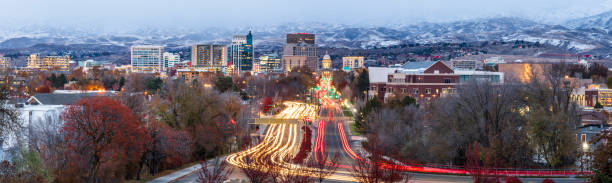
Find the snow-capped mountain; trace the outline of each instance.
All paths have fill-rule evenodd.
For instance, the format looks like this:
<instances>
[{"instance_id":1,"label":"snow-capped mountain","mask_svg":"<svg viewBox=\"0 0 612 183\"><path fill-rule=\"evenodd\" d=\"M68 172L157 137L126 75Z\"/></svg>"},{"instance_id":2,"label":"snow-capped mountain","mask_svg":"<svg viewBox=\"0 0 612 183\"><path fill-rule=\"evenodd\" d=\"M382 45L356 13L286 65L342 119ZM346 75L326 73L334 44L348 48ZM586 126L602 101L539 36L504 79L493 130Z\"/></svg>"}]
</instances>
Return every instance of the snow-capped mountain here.
<instances>
[{"instance_id":1,"label":"snow-capped mountain","mask_svg":"<svg viewBox=\"0 0 612 183\"><path fill-rule=\"evenodd\" d=\"M568 27L576 29L595 29L604 30L608 32L612 32L612 11L608 11L600 14L583 18L576 19L568 21L564 24Z\"/></svg>"},{"instance_id":2,"label":"snow-capped mountain","mask_svg":"<svg viewBox=\"0 0 612 183\"><path fill-rule=\"evenodd\" d=\"M86 44L127 46L139 44L151 44L164 45L168 47L182 47L197 43L229 43L233 34L245 34L252 28L256 47L265 47L270 45L279 46L283 44L286 33L299 32L315 33L317 37L317 43L321 46L352 48L361 48L391 46L407 42L425 43L446 42L503 41L523 40L548 44L577 52L608 52L612 47L612 11L597 15L573 20L561 25L549 25L519 18L488 18L442 23L423 23L401 24L386 26L372 26L314 23L294 23L269 26L230 28L174 29L170 30L152 27L127 29L120 32L99 32L96 28L78 29L62 29L46 26L34 26L10 29L0 29L0 48L23 48L42 43L66 45L71 44Z\"/></svg>"}]
</instances>

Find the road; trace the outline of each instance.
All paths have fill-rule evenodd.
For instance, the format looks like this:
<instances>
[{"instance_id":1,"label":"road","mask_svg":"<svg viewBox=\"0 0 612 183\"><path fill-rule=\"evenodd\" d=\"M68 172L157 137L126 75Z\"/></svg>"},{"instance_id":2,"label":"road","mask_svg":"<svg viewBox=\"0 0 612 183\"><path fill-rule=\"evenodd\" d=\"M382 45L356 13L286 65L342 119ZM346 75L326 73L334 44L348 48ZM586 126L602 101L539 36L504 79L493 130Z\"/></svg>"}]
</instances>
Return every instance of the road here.
<instances>
[{"instance_id":1,"label":"road","mask_svg":"<svg viewBox=\"0 0 612 183\"><path fill-rule=\"evenodd\" d=\"M358 153L353 152L354 147L349 136L347 121L341 120L334 120L343 115L341 111L337 109L333 109L331 115L329 109L322 109L319 114L321 116L328 116L328 120L316 122L313 126L313 137L320 138L315 140L314 146L313 150L320 155L325 154L326 157L332 157L337 153L339 157L338 165L340 164L336 174L332 175L326 182L336 183L345 182L356 182L351 176L348 169L357 159L361 158ZM296 153L301 141L301 135L297 124L271 124L267 130L264 140L259 144L245 151L229 155L227 158L230 163L234 165L234 172L229 179L237 178L244 179L244 175L239 170L238 166L251 166L251 164L243 161L245 156L259 157L272 156L275 164L286 167L293 166L284 159L290 157ZM411 173L411 182L435 183L448 182L473 182L470 176L460 176L433 174ZM308 115L312 115L312 109L303 105L296 104L291 105L277 116L284 118L299 118ZM197 174L193 173L174 181L174 182L185 183L196 182ZM583 182L583 179L563 178L557 178L553 180L558 183ZM540 182L544 179L538 178L524 178L523 182L536 183Z\"/></svg>"}]
</instances>

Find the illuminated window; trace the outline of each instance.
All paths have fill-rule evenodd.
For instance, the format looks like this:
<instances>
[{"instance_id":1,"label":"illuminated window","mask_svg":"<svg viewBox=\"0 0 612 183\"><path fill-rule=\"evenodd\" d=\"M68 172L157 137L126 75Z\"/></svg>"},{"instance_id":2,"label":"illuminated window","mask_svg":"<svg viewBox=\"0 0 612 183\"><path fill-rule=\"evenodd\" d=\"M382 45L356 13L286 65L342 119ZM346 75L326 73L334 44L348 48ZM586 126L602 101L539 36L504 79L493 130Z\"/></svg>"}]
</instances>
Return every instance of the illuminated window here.
<instances>
[{"instance_id":1,"label":"illuminated window","mask_svg":"<svg viewBox=\"0 0 612 183\"><path fill-rule=\"evenodd\" d=\"M587 139L587 138L586 134L581 134L581 141L582 143L586 143Z\"/></svg>"},{"instance_id":2,"label":"illuminated window","mask_svg":"<svg viewBox=\"0 0 612 183\"><path fill-rule=\"evenodd\" d=\"M401 93L405 93L405 88L401 88Z\"/></svg>"},{"instance_id":3,"label":"illuminated window","mask_svg":"<svg viewBox=\"0 0 612 183\"><path fill-rule=\"evenodd\" d=\"M419 94L419 89L417 88L413 88L413 94Z\"/></svg>"},{"instance_id":4,"label":"illuminated window","mask_svg":"<svg viewBox=\"0 0 612 183\"><path fill-rule=\"evenodd\" d=\"M431 89L430 88L426 88L425 90L425 94L431 94Z\"/></svg>"}]
</instances>

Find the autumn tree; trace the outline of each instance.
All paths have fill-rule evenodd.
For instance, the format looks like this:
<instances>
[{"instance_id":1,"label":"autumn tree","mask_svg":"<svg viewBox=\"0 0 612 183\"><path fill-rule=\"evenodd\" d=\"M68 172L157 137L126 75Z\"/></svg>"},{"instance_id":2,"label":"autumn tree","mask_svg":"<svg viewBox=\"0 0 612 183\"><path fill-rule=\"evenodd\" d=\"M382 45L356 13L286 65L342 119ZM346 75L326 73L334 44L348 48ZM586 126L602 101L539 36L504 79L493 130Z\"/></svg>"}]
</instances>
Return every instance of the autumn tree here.
<instances>
[{"instance_id":1,"label":"autumn tree","mask_svg":"<svg viewBox=\"0 0 612 183\"><path fill-rule=\"evenodd\" d=\"M529 137L530 143L538 156L545 160L550 167L558 167L575 163L576 155L577 143L575 139L576 130L580 122L580 110L577 104L572 101L571 97L573 89L572 83L564 78L568 65L564 63L552 65L553 66L544 70L543 74L532 73L532 79L522 88L521 92L522 98L527 108L529 109L525 116L527 121L526 129Z\"/></svg>"},{"instance_id":2,"label":"autumn tree","mask_svg":"<svg viewBox=\"0 0 612 183\"><path fill-rule=\"evenodd\" d=\"M189 133L185 131L172 129L165 124L157 121L152 121L146 125L145 130L151 139L145 146L145 151L139 163L139 167L136 180L140 180L140 172L145 166L148 167L148 171L151 175L155 175L160 172L161 169L171 168L175 168L190 160L193 145L193 141Z\"/></svg>"},{"instance_id":3,"label":"autumn tree","mask_svg":"<svg viewBox=\"0 0 612 183\"><path fill-rule=\"evenodd\" d=\"M115 99L104 97L94 97L79 100L76 104L67 107L61 117L65 122L61 132L64 137L67 159L74 170L82 171L80 181L92 183L97 182L115 182L123 179L125 168L128 164L138 161L145 149L144 143L150 140L144 129L128 108Z\"/></svg>"}]
</instances>

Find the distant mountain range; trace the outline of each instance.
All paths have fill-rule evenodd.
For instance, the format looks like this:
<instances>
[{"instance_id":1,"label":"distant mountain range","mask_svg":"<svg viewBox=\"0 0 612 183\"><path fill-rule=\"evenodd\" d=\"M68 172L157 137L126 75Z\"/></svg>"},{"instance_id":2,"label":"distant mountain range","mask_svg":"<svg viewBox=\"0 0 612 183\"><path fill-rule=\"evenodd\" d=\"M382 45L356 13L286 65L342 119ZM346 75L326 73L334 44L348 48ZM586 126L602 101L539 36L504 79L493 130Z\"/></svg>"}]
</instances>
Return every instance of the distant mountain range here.
<instances>
[{"instance_id":1,"label":"distant mountain range","mask_svg":"<svg viewBox=\"0 0 612 183\"><path fill-rule=\"evenodd\" d=\"M450 42L499 41L506 41L523 40L548 44L579 53L590 53L610 56L612 48L612 11L573 20L557 25L544 24L524 19L507 17L479 19L446 23L416 23L384 26L359 26L336 24L314 23L295 23L272 26L253 27L253 33L256 47L282 46L285 34L293 32L307 32L317 34L317 43L321 46L348 48L365 48L391 46L408 42L421 43ZM0 30L0 48L24 48L43 43L64 45L77 44L86 44L128 46L138 44L153 44L164 45L168 47L182 47L197 43L229 43L232 35L238 33L245 34L249 28L216 28L165 30L154 28L144 28L118 33L100 33L96 30L72 29L40 26L26 27Z\"/></svg>"}]
</instances>

